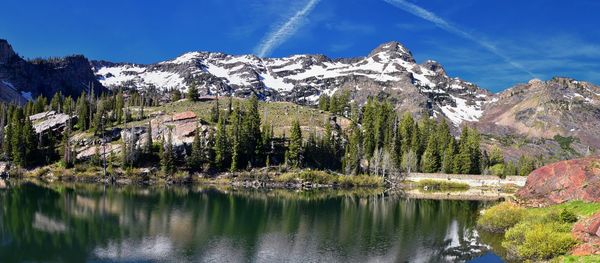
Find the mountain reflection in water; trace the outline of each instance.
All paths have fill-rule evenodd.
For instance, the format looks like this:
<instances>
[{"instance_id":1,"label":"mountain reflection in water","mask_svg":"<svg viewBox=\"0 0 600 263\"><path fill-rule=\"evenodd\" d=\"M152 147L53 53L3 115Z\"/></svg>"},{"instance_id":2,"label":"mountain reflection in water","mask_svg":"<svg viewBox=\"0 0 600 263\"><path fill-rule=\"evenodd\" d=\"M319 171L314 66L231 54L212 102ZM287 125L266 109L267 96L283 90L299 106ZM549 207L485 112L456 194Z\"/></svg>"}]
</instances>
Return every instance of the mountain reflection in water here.
<instances>
[{"instance_id":1,"label":"mountain reflection in water","mask_svg":"<svg viewBox=\"0 0 600 263\"><path fill-rule=\"evenodd\" d=\"M106 187L94 185L83 185L18 183L11 188L0 192L0 257L3 262L44 261L80 262L84 261L221 262L448 262L479 260L491 257L495 260L500 260L482 240L474 226L479 211L486 203L475 201L419 200L385 194L380 190L342 191L338 190L302 191L276 190L220 190L198 187Z\"/></svg>"}]
</instances>

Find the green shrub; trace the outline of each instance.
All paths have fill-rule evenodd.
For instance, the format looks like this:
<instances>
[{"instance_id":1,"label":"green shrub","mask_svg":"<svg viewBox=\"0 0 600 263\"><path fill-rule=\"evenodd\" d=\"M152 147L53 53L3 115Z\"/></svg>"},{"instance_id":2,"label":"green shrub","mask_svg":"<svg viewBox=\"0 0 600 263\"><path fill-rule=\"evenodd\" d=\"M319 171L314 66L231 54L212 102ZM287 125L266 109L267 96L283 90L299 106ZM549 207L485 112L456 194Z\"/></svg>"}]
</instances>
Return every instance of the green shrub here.
<instances>
[{"instance_id":1,"label":"green shrub","mask_svg":"<svg viewBox=\"0 0 600 263\"><path fill-rule=\"evenodd\" d=\"M563 209L560 214L559 216L559 220L564 223L575 223L578 219L577 215L570 211L571 210Z\"/></svg>"},{"instance_id":2,"label":"green shrub","mask_svg":"<svg viewBox=\"0 0 600 263\"><path fill-rule=\"evenodd\" d=\"M504 174L505 165L503 164L496 164L488 168L491 175L499 176L503 176Z\"/></svg>"},{"instance_id":3,"label":"green shrub","mask_svg":"<svg viewBox=\"0 0 600 263\"><path fill-rule=\"evenodd\" d=\"M479 227L487 231L493 232L497 232L497 233L506 231L509 228L515 225L524 217L525 213L525 209L514 204L507 202L503 202L488 209L484 211L480 218L478 219L477 224Z\"/></svg>"},{"instance_id":4,"label":"green shrub","mask_svg":"<svg viewBox=\"0 0 600 263\"><path fill-rule=\"evenodd\" d=\"M439 180L423 179L425 180L420 180L417 184L418 187L422 188L426 188L429 190L465 190L469 189L469 185L465 183L461 183L449 181Z\"/></svg>"},{"instance_id":5,"label":"green shrub","mask_svg":"<svg viewBox=\"0 0 600 263\"><path fill-rule=\"evenodd\" d=\"M537 261L546 260L568 253L576 243L570 233L570 225L556 222L550 223L534 223L524 222L516 225L505 233L505 241L501 244L508 249L510 254L519 259L524 260L528 259Z\"/></svg>"},{"instance_id":6,"label":"green shrub","mask_svg":"<svg viewBox=\"0 0 600 263\"><path fill-rule=\"evenodd\" d=\"M314 184L331 185L338 185L344 187L375 187L383 185L383 178L375 176L361 175L354 176L338 175L332 174L322 171L305 170L298 172L292 172L283 174L275 178L276 181L283 182L309 182Z\"/></svg>"}]
</instances>

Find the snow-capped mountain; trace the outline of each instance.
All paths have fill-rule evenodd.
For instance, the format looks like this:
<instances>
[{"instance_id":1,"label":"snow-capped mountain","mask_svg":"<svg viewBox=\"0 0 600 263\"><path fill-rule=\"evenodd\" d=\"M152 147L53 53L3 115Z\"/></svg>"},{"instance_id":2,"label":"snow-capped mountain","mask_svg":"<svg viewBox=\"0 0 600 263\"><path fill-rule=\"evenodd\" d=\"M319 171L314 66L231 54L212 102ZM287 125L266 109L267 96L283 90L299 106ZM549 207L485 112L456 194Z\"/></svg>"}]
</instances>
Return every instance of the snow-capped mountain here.
<instances>
[{"instance_id":1,"label":"snow-capped mountain","mask_svg":"<svg viewBox=\"0 0 600 263\"><path fill-rule=\"evenodd\" d=\"M471 83L447 76L442 66L433 60L418 65L409 50L396 41L380 45L366 57L343 59L332 59L322 55L298 55L281 58L260 58L253 55L242 55L238 56L208 52L194 52L186 53L172 60L146 65L93 61L92 66L102 84L110 89L122 87L140 89L154 87L162 90L175 89L185 90L191 85L197 85L203 94L233 94L237 96L244 97L254 93L266 100L283 100L306 104L314 104L322 94L332 95L348 91L356 102L362 103L370 96L390 96L400 109L418 113L426 112L436 117L445 116L457 126L464 121L475 121L481 116L483 104L489 100L491 93Z\"/></svg>"}]
</instances>

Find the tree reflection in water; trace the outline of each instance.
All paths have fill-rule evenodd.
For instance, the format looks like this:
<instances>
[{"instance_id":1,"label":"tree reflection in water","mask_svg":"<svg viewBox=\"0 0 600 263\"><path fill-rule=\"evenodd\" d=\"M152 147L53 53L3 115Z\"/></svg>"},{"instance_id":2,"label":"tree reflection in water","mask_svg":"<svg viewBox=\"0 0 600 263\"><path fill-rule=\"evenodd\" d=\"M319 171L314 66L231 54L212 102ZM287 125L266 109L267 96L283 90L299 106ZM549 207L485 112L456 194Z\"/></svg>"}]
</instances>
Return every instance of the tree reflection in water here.
<instances>
[{"instance_id":1,"label":"tree reflection in water","mask_svg":"<svg viewBox=\"0 0 600 263\"><path fill-rule=\"evenodd\" d=\"M0 192L2 207L0 211L0 257L3 262L42 261L162 261L273 262L290 261L361 262L370 261L393 262L419 262L462 261L485 254L490 248L481 242L474 225L479 210L485 203L473 201L416 200L386 195L380 190L341 191L337 190L304 191L272 190L221 190L198 187L106 187L94 185L85 185L17 183L13 188Z\"/></svg>"}]
</instances>

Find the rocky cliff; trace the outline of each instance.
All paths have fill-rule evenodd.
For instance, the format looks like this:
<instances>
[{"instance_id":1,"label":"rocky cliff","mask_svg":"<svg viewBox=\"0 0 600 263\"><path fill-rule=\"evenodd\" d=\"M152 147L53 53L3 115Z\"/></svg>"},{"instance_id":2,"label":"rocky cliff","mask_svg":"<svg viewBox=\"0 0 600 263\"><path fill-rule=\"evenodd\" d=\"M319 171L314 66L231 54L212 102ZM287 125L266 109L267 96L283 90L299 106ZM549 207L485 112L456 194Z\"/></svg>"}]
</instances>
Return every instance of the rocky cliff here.
<instances>
[{"instance_id":1,"label":"rocky cliff","mask_svg":"<svg viewBox=\"0 0 600 263\"><path fill-rule=\"evenodd\" d=\"M89 86L94 85L96 92L101 92L104 88L97 80L94 73L89 66L89 61L84 57L80 55L76 55L60 58L25 60L16 54L10 44L5 40L0 39L0 101L22 103L39 95L43 95L49 97L53 96L57 91L61 91L67 95L78 96L83 90L89 90Z\"/></svg>"}]
</instances>

